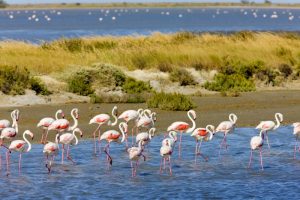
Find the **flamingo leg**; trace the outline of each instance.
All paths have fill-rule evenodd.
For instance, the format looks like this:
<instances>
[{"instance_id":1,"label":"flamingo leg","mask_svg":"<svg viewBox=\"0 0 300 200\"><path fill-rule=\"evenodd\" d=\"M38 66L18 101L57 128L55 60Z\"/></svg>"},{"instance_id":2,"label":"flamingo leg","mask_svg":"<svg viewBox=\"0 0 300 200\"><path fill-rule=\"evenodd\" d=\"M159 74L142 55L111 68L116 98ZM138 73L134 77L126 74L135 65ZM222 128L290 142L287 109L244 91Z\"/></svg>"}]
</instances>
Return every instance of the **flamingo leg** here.
<instances>
[{"instance_id":1,"label":"flamingo leg","mask_svg":"<svg viewBox=\"0 0 300 200\"><path fill-rule=\"evenodd\" d=\"M261 147L259 148L260 154L260 161L262 170L264 170L263 166L262 153L262 148Z\"/></svg>"},{"instance_id":2,"label":"flamingo leg","mask_svg":"<svg viewBox=\"0 0 300 200\"><path fill-rule=\"evenodd\" d=\"M134 126L132 129L132 144L131 144L133 147L134 139Z\"/></svg>"},{"instance_id":3,"label":"flamingo leg","mask_svg":"<svg viewBox=\"0 0 300 200\"><path fill-rule=\"evenodd\" d=\"M162 172L162 167L163 157L161 158L160 167L160 175Z\"/></svg>"},{"instance_id":4,"label":"flamingo leg","mask_svg":"<svg viewBox=\"0 0 300 200\"><path fill-rule=\"evenodd\" d=\"M67 150L67 156L68 160L70 160L74 165L75 163L72 158L70 154L70 145L68 145Z\"/></svg>"},{"instance_id":5,"label":"flamingo leg","mask_svg":"<svg viewBox=\"0 0 300 200\"><path fill-rule=\"evenodd\" d=\"M62 144L62 165L64 161L64 153L65 149L64 148L64 144Z\"/></svg>"},{"instance_id":6,"label":"flamingo leg","mask_svg":"<svg viewBox=\"0 0 300 200\"><path fill-rule=\"evenodd\" d=\"M269 151L270 149L270 144L269 143L267 131L265 132L266 134L266 139L267 141Z\"/></svg>"},{"instance_id":7,"label":"flamingo leg","mask_svg":"<svg viewBox=\"0 0 300 200\"><path fill-rule=\"evenodd\" d=\"M19 156L19 175L21 172L21 163L22 157L22 153L20 153Z\"/></svg>"},{"instance_id":8,"label":"flamingo leg","mask_svg":"<svg viewBox=\"0 0 300 200\"><path fill-rule=\"evenodd\" d=\"M9 156L10 152L8 151L7 150L6 155L7 169L7 175L11 174L10 173L9 167L10 163L10 154Z\"/></svg>"},{"instance_id":9,"label":"flamingo leg","mask_svg":"<svg viewBox=\"0 0 300 200\"><path fill-rule=\"evenodd\" d=\"M130 162L131 166L132 177L134 177L133 172L133 165L132 161Z\"/></svg>"},{"instance_id":10,"label":"flamingo leg","mask_svg":"<svg viewBox=\"0 0 300 200\"><path fill-rule=\"evenodd\" d=\"M196 140L195 153L195 165L197 161L197 159L198 145L198 140Z\"/></svg>"},{"instance_id":11,"label":"flamingo leg","mask_svg":"<svg viewBox=\"0 0 300 200\"><path fill-rule=\"evenodd\" d=\"M98 140L98 148L99 156L101 156L101 139L100 141L101 133L100 128L99 126Z\"/></svg>"},{"instance_id":12,"label":"flamingo leg","mask_svg":"<svg viewBox=\"0 0 300 200\"><path fill-rule=\"evenodd\" d=\"M181 157L181 149L182 135L182 130L180 133L179 149L179 153L178 154L180 160Z\"/></svg>"},{"instance_id":13,"label":"flamingo leg","mask_svg":"<svg viewBox=\"0 0 300 200\"><path fill-rule=\"evenodd\" d=\"M223 144L225 140L226 135L225 134L224 132L224 136L222 142L221 141L219 151L219 155L220 157L222 146L223 148Z\"/></svg>"},{"instance_id":14,"label":"flamingo leg","mask_svg":"<svg viewBox=\"0 0 300 200\"><path fill-rule=\"evenodd\" d=\"M166 158L164 158L164 164L163 168L165 171L166 165Z\"/></svg>"},{"instance_id":15,"label":"flamingo leg","mask_svg":"<svg viewBox=\"0 0 300 200\"><path fill-rule=\"evenodd\" d=\"M169 168L170 176L172 176L172 172L171 163L171 156L169 154L168 160L169 164Z\"/></svg>"},{"instance_id":16,"label":"flamingo leg","mask_svg":"<svg viewBox=\"0 0 300 200\"><path fill-rule=\"evenodd\" d=\"M250 158L248 166L249 169L251 166L253 153L252 147L250 153Z\"/></svg>"},{"instance_id":17,"label":"flamingo leg","mask_svg":"<svg viewBox=\"0 0 300 200\"><path fill-rule=\"evenodd\" d=\"M297 137L296 139L294 149L294 159L296 159L296 151L298 144Z\"/></svg>"},{"instance_id":18,"label":"flamingo leg","mask_svg":"<svg viewBox=\"0 0 300 200\"><path fill-rule=\"evenodd\" d=\"M137 169L139 164L139 160L137 160L135 165L134 176L135 178L137 171Z\"/></svg>"},{"instance_id":19,"label":"flamingo leg","mask_svg":"<svg viewBox=\"0 0 300 200\"><path fill-rule=\"evenodd\" d=\"M97 151L97 147L96 136L96 132L99 130L99 134L100 134L100 130L98 129L100 129L100 125L101 127L100 123L93 133L94 143L94 152L96 155Z\"/></svg>"},{"instance_id":20,"label":"flamingo leg","mask_svg":"<svg viewBox=\"0 0 300 200\"><path fill-rule=\"evenodd\" d=\"M108 149L109 151L109 143L108 143L105 148L104 151L107 156L108 168L110 167L108 166L112 166L112 159L110 155Z\"/></svg>"},{"instance_id":21,"label":"flamingo leg","mask_svg":"<svg viewBox=\"0 0 300 200\"><path fill-rule=\"evenodd\" d=\"M43 131L40 143L43 144L44 139L45 129L43 129Z\"/></svg>"},{"instance_id":22,"label":"flamingo leg","mask_svg":"<svg viewBox=\"0 0 300 200\"><path fill-rule=\"evenodd\" d=\"M44 138L44 141L42 141L43 144L47 143L46 142L49 131L47 129L46 134Z\"/></svg>"}]
</instances>

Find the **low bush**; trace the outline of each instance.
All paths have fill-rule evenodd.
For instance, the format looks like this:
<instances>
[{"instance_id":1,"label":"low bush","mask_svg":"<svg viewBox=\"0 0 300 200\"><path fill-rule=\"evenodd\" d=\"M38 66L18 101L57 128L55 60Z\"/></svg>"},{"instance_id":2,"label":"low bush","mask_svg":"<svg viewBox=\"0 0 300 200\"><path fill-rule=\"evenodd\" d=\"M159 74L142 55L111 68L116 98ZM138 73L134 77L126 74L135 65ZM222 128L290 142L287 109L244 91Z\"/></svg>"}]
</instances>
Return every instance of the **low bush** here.
<instances>
[{"instance_id":1,"label":"low bush","mask_svg":"<svg viewBox=\"0 0 300 200\"><path fill-rule=\"evenodd\" d=\"M101 94L101 96L95 95L97 94L92 94L90 97L90 102L93 103L145 103L149 95L147 94L126 94L122 95L110 94Z\"/></svg>"},{"instance_id":2,"label":"low bush","mask_svg":"<svg viewBox=\"0 0 300 200\"><path fill-rule=\"evenodd\" d=\"M68 89L70 92L85 96L87 96L94 93L94 91L92 88L92 82L93 82L91 74L87 71L86 70L83 70L79 71L69 77L68 82Z\"/></svg>"},{"instance_id":3,"label":"low bush","mask_svg":"<svg viewBox=\"0 0 300 200\"><path fill-rule=\"evenodd\" d=\"M147 92L151 92L151 88L150 84L143 81L139 81L133 78L127 78L123 86L122 87L123 91L129 94L138 94Z\"/></svg>"},{"instance_id":4,"label":"low bush","mask_svg":"<svg viewBox=\"0 0 300 200\"><path fill-rule=\"evenodd\" d=\"M286 78L290 76L293 72L293 70L291 66L287 64L283 64L279 65L279 68L278 68L284 78Z\"/></svg>"},{"instance_id":5,"label":"low bush","mask_svg":"<svg viewBox=\"0 0 300 200\"><path fill-rule=\"evenodd\" d=\"M158 67L159 71L164 72L170 72L168 73L172 72L174 67L169 63L167 62L160 62L157 67Z\"/></svg>"},{"instance_id":6,"label":"low bush","mask_svg":"<svg viewBox=\"0 0 300 200\"><path fill-rule=\"evenodd\" d=\"M179 85L182 86L192 85L196 85L197 83L194 79L194 77L185 69L176 68L171 72L169 77L172 82L179 82Z\"/></svg>"},{"instance_id":7,"label":"low bush","mask_svg":"<svg viewBox=\"0 0 300 200\"><path fill-rule=\"evenodd\" d=\"M170 94L162 92L158 93L154 93L147 101L147 106L150 108L158 108L162 110L181 111L186 111L190 109L195 108L195 105L190 98L182 94L175 93L171 94Z\"/></svg>"},{"instance_id":8,"label":"low bush","mask_svg":"<svg viewBox=\"0 0 300 200\"><path fill-rule=\"evenodd\" d=\"M52 94L52 92L47 89L46 85L42 83L41 79L40 79L36 77L32 77L31 79L30 77L30 89L31 89L36 92L37 95L44 95L46 96Z\"/></svg>"}]
</instances>

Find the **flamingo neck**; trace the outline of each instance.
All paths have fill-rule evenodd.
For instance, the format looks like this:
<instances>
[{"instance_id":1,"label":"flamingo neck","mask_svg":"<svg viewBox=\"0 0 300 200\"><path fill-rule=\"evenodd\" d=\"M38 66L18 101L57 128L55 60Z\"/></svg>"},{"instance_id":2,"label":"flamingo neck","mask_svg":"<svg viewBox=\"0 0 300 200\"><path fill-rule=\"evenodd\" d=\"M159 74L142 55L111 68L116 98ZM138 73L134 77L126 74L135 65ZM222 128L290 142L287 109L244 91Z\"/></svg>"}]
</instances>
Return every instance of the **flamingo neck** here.
<instances>
[{"instance_id":1,"label":"flamingo neck","mask_svg":"<svg viewBox=\"0 0 300 200\"><path fill-rule=\"evenodd\" d=\"M191 115L189 111L187 114L189 118L192 122L192 127L187 130L186 133L188 133L193 132L196 127L196 125L195 121Z\"/></svg>"},{"instance_id":2,"label":"flamingo neck","mask_svg":"<svg viewBox=\"0 0 300 200\"><path fill-rule=\"evenodd\" d=\"M75 145L79 144L78 143L78 139L75 133L80 131L76 128L76 129L73 130L73 133L72 133L75 139Z\"/></svg>"},{"instance_id":3,"label":"flamingo neck","mask_svg":"<svg viewBox=\"0 0 300 200\"><path fill-rule=\"evenodd\" d=\"M264 139L264 135L263 130L261 130L259 136L263 139Z\"/></svg>"},{"instance_id":4,"label":"flamingo neck","mask_svg":"<svg viewBox=\"0 0 300 200\"><path fill-rule=\"evenodd\" d=\"M232 112L229 116L229 120L234 124L236 124L237 118L238 117L234 114Z\"/></svg>"},{"instance_id":5,"label":"flamingo neck","mask_svg":"<svg viewBox=\"0 0 300 200\"><path fill-rule=\"evenodd\" d=\"M208 125L207 124L206 129L210 135L209 136L209 140L212 140L214 131L214 127L212 125Z\"/></svg>"},{"instance_id":6,"label":"flamingo neck","mask_svg":"<svg viewBox=\"0 0 300 200\"><path fill-rule=\"evenodd\" d=\"M149 131L149 135L150 141L154 135L155 132L155 128L151 128Z\"/></svg>"},{"instance_id":7,"label":"flamingo neck","mask_svg":"<svg viewBox=\"0 0 300 200\"><path fill-rule=\"evenodd\" d=\"M123 130L128 128L125 127L125 123L120 123L119 126L119 128L122 134L122 138L121 143L123 143L125 139L126 136L125 135L126 130Z\"/></svg>"},{"instance_id":8,"label":"flamingo neck","mask_svg":"<svg viewBox=\"0 0 300 200\"><path fill-rule=\"evenodd\" d=\"M275 124L274 130L278 128L279 128L280 124L279 115L277 114L275 114L276 126Z\"/></svg>"},{"instance_id":9,"label":"flamingo neck","mask_svg":"<svg viewBox=\"0 0 300 200\"><path fill-rule=\"evenodd\" d=\"M78 121L74 115L74 112L77 112L76 109L74 109L71 111L71 115L73 119L74 123L72 127L71 126L69 130L74 130L78 125Z\"/></svg>"},{"instance_id":10,"label":"flamingo neck","mask_svg":"<svg viewBox=\"0 0 300 200\"><path fill-rule=\"evenodd\" d=\"M138 116L137 114L137 118L139 118L143 116L143 109L141 108L137 110Z\"/></svg>"},{"instance_id":11,"label":"flamingo neck","mask_svg":"<svg viewBox=\"0 0 300 200\"><path fill-rule=\"evenodd\" d=\"M58 110L55 115L56 120L60 119L58 118L58 114L60 114L60 110Z\"/></svg>"},{"instance_id":12,"label":"flamingo neck","mask_svg":"<svg viewBox=\"0 0 300 200\"><path fill-rule=\"evenodd\" d=\"M25 131L23 134L23 138L26 143L28 144L28 148L27 148L26 152L29 152L30 151L32 147L30 142L27 140L26 135L29 134Z\"/></svg>"},{"instance_id":13,"label":"flamingo neck","mask_svg":"<svg viewBox=\"0 0 300 200\"><path fill-rule=\"evenodd\" d=\"M176 132L174 131L170 131L169 133L169 137L175 141L177 140Z\"/></svg>"},{"instance_id":14,"label":"flamingo neck","mask_svg":"<svg viewBox=\"0 0 300 200\"><path fill-rule=\"evenodd\" d=\"M59 139L59 134L57 134L55 138L55 142L57 146L59 144L59 140L58 137Z\"/></svg>"},{"instance_id":15,"label":"flamingo neck","mask_svg":"<svg viewBox=\"0 0 300 200\"><path fill-rule=\"evenodd\" d=\"M15 128L16 134L18 134L18 121L16 120L16 116L14 116L13 121L12 127Z\"/></svg>"},{"instance_id":16,"label":"flamingo neck","mask_svg":"<svg viewBox=\"0 0 300 200\"><path fill-rule=\"evenodd\" d=\"M114 119L114 121L111 125L111 126L115 126L117 124L118 120L117 115L116 117L116 113L117 107L114 107L112 111L112 115Z\"/></svg>"}]
</instances>

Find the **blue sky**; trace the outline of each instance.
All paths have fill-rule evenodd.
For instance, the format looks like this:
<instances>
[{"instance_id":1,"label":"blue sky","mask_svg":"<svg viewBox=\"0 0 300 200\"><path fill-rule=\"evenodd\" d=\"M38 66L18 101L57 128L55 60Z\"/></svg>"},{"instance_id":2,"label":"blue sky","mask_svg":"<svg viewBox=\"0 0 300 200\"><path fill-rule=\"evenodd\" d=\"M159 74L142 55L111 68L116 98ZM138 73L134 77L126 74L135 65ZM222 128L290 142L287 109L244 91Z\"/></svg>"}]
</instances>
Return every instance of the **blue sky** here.
<instances>
[{"instance_id":1,"label":"blue sky","mask_svg":"<svg viewBox=\"0 0 300 200\"><path fill-rule=\"evenodd\" d=\"M63 3L61 2L70 3L80 2L83 3L87 2L98 3L117 2L163 2L185 2L184 0L5 0L6 2L11 4L22 3ZM187 2L240 2L240 0L196 0L188 0ZM271 0L272 2L277 3L299 3L300 1L300 0ZM253 0L256 2L262 2L265 0Z\"/></svg>"}]
</instances>

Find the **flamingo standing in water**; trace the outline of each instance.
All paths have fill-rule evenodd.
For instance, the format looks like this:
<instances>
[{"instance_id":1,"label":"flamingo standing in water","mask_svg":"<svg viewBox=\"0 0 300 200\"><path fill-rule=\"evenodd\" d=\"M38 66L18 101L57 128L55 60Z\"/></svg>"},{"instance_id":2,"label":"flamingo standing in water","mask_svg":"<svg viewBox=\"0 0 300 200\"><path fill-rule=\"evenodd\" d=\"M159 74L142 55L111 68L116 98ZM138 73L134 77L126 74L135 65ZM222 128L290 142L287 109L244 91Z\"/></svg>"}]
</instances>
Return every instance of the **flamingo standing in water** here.
<instances>
[{"instance_id":1,"label":"flamingo standing in water","mask_svg":"<svg viewBox=\"0 0 300 200\"><path fill-rule=\"evenodd\" d=\"M73 126L70 127L70 122L66 119L60 119L56 120L48 127L48 131L53 130L55 130L60 133L68 131L73 131L76 127L77 129L78 123L78 119L79 117L78 110L79 109L75 108L71 110L71 115L73 119L74 123Z\"/></svg>"},{"instance_id":2,"label":"flamingo standing in water","mask_svg":"<svg viewBox=\"0 0 300 200\"><path fill-rule=\"evenodd\" d=\"M69 159L73 164L74 162L70 155L70 148L69 150L70 145L77 145L78 143L78 139L76 135L75 134L76 132L80 134L80 137L84 136L83 135L82 131L78 128L75 128L72 133L65 133L61 135L60 134L59 143L63 144L62 145L62 163L63 165L64 157L64 146L67 145L67 159Z\"/></svg>"},{"instance_id":3,"label":"flamingo standing in water","mask_svg":"<svg viewBox=\"0 0 300 200\"><path fill-rule=\"evenodd\" d=\"M196 120L196 112L193 110L189 110L187 113L188 118L190 119L192 123L192 127L190 128L189 129L189 124L185 122L181 122L181 121L174 122L168 127L167 131L178 131L180 132L179 149L179 159L181 156L181 148L182 136L183 132L188 133L193 132L196 127L195 118Z\"/></svg>"},{"instance_id":4,"label":"flamingo standing in water","mask_svg":"<svg viewBox=\"0 0 300 200\"><path fill-rule=\"evenodd\" d=\"M279 128L280 124L283 120L283 115L280 113L276 113L275 115L276 125L274 121L261 121L259 125L255 128L258 129L263 130L265 132L268 146L269 150L270 149L270 145L269 143L268 136L267 132L273 130L277 130L275 129Z\"/></svg>"},{"instance_id":5,"label":"flamingo standing in water","mask_svg":"<svg viewBox=\"0 0 300 200\"><path fill-rule=\"evenodd\" d=\"M48 173L52 172L51 171L52 163L54 159L55 156L58 155L59 149L59 137L60 137L59 133L57 133L55 139L55 143L51 142L46 143L43 149L43 152L46 156L46 165L45 165L48 170ZM49 158L51 156L50 160L49 162Z\"/></svg>"},{"instance_id":6,"label":"flamingo standing in water","mask_svg":"<svg viewBox=\"0 0 300 200\"><path fill-rule=\"evenodd\" d=\"M199 128L195 129L191 135L191 136L195 138L196 142L195 153L195 164L197 160L197 156L200 155L207 161L208 159L208 157L204 157L200 151L203 140L207 142L212 140L214 134L215 128L213 125L207 125L206 128ZM200 144L199 142L200 140Z\"/></svg>"},{"instance_id":7,"label":"flamingo standing in water","mask_svg":"<svg viewBox=\"0 0 300 200\"><path fill-rule=\"evenodd\" d=\"M19 152L19 174L21 171L21 165L22 153L25 152L29 152L31 149L31 143L27 140L26 135L29 135L33 141L34 136L32 132L28 130L25 130L23 134L23 139L25 140L16 140L12 141L9 147L10 152L12 151ZM10 159L9 152L7 152L8 161L7 166L7 172L9 175L9 163ZM25 149L25 144L29 145L28 146L26 150Z\"/></svg>"},{"instance_id":8,"label":"flamingo standing in water","mask_svg":"<svg viewBox=\"0 0 300 200\"><path fill-rule=\"evenodd\" d=\"M145 155L143 155L143 150L142 146L143 140L139 140L138 145L138 147L132 147L127 150L127 151L129 155L129 159L131 160L132 176L133 177L137 176L136 175L137 169L139 165L139 160L142 155L144 158L144 161L146 161L146 159ZM134 166L133 161L137 161L136 162Z\"/></svg>"},{"instance_id":9,"label":"flamingo standing in water","mask_svg":"<svg viewBox=\"0 0 300 200\"><path fill-rule=\"evenodd\" d=\"M115 126L117 124L118 120L117 115L118 115L117 110L117 106L114 106L112 110L112 115L114 119L114 122L111 122L110 116L107 114L100 114L95 116L90 120L89 124L94 124L94 123L98 124L98 126L94 132L93 134L94 140L94 150L95 154L97 153L96 140L96 133L99 129L98 138L99 152L101 152L101 148L100 137L101 137L100 128L102 125L106 124L110 126Z\"/></svg>"},{"instance_id":10,"label":"flamingo standing in water","mask_svg":"<svg viewBox=\"0 0 300 200\"><path fill-rule=\"evenodd\" d=\"M154 127L156 120L156 113L154 112L151 113L151 111L147 109L145 110L144 111L144 112L143 116L140 117L137 122L137 128L147 128L148 130L153 127ZM150 111L149 115L146 114L148 110L149 113Z\"/></svg>"},{"instance_id":11,"label":"flamingo standing in water","mask_svg":"<svg viewBox=\"0 0 300 200\"><path fill-rule=\"evenodd\" d=\"M161 174L164 168L165 170L166 162L167 160L168 162L169 167L169 171L170 175L172 175L171 158L171 157L173 150L173 145L172 147L170 143L169 144L169 139L168 141L167 139L165 145L162 145L161 149L160 147L160 154L162 157L160 165L160 172Z\"/></svg>"},{"instance_id":12,"label":"flamingo standing in water","mask_svg":"<svg viewBox=\"0 0 300 200\"><path fill-rule=\"evenodd\" d=\"M143 110L144 109L140 108L137 110L127 110L122 113L118 118L119 119L120 119L124 120L127 124L127 126L130 121L134 121L134 125L135 124L133 128L132 129L132 144L133 146L133 142L134 128L137 128L137 122L139 118L143 115ZM126 148L128 148L127 142L128 140L128 136L126 133ZM138 130L136 130L136 135L138 132Z\"/></svg>"},{"instance_id":13,"label":"flamingo standing in water","mask_svg":"<svg viewBox=\"0 0 300 200\"><path fill-rule=\"evenodd\" d=\"M6 148L7 149L9 148L7 147L3 144L3 140L5 139L8 140L12 140L12 138L14 138L18 133L18 126L19 114L19 110L15 110L15 112L13 112L12 116L13 122L12 127L7 127L2 129L0 136L0 146L2 146Z\"/></svg>"},{"instance_id":14,"label":"flamingo standing in water","mask_svg":"<svg viewBox=\"0 0 300 200\"><path fill-rule=\"evenodd\" d=\"M111 142L115 142L122 143L124 142L126 136L125 135L126 132L127 134L128 126L125 122L121 122L119 125L119 130L120 128L121 133L115 130L109 130L105 132L101 135L100 140L106 140L107 142L107 144L104 150L104 151L106 154L107 155L108 167L112 165L112 158L109 153L110 144ZM122 138L121 142L119 140L119 139L122 134Z\"/></svg>"},{"instance_id":15,"label":"flamingo standing in water","mask_svg":"<svg viewBox=\"0 0 300 200\"><path fill-rule=\"evenodd\" d=\"M294 159L296 159L296 153L298 145L298 141L300 137L300 122L296 122L298 123L293 123L293 128L294 126L293 133L295 136L296 142L295 140L294 155ZM298 149L299 153L300 151L300 146Z\"/></svg>"},{"instance_id":16,"label":"flamingo standing in water","mask_svg":"<svg viewBox=\"0 0 300 200\"><path fill-rule=\"evenodd\" d=\"M0 131L1 131L5 128L11 127L10 126L11 124L9 120L5 119L1 120L0 121ZM19 110L15 109L17 110L13 110L11 113L12 124L13 122L14 124L14 118L16 118L19 114Z\"/></svg>"},{"instance_id":17,"label":"flamingo standing in water","mask_svg":"<svg viewBox=\"0 0 300 200\"><path fill-rule=\"evenodd\" d=\"M58 115L61 114L61 117L64 118L64 114L62 110L60 109L58 110L57 111L55 115L55 119L54 119L51 117L46 117L41 119L37 125L37 127L41 127L43 130L41 141L42 145L43 144L46 142L48 133L48 129L51 124L56 120L59 120ZM45 138L44 139L45 132L46 134Z\"/></svg>"},{"instance_id":18,"label":"flamingo standing in water","mask_svg":"<svg viewBox=\"0 0 300 200\"><path fill-rule=\"evenodd\" d=\"M177 132L175 131L170 131L169 133L169 137L164 139L162 142L162 146L166 146L168 145L172 147L173 149L175 146L176 141L177 143Z\"/></svg>"},{"instance_id":19,"label":"flamingo standing in water","mask_svg":"<svg viewBox=\"0 0 300 200\"><path fill-rule=\"evenodd\" d=\"M140 143L138 142L142 141L142 146L144 146L148 144L154 135L155 133L156 128L152 128L147 132L142 132L138 134L137 133L136 139L136 143Z\"/></svg>"},{"instance_id":20,"label":"flamingo standing in water","mask_svg":"<svg viewBox=\"0 0 300 200\"><path fill-rule=\"evenodd\" d=\"M227 151L227 142L226 138L227 134L233 132L235 128L237 120L238 119L236 115L232 113L229 116L229 121L224 121L220 123L217 127L215 132L223 132L224 134L224 136L222 142L220 143L219 156L222 148L224 146Z\"/></svg>"},{"instance_id":21,"label":"flamingo standing in water","mask_svg":"<svg viewBox=\"0 0 300 200\"><path fill-rule=\"evenodd\" d=\"M251 150L249 163L248 168L250 168L252 160L253 149L254 150L255 150L259 149L260 157L260 161L262 170L263 170L263 166L262 153L262 148L264 140L264 137L263 130L261 130L259 136L255 136L251 138L250 145Z\"/></svg>"}]
</instances>

